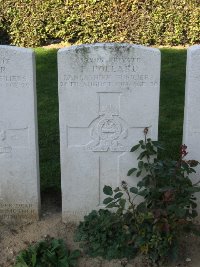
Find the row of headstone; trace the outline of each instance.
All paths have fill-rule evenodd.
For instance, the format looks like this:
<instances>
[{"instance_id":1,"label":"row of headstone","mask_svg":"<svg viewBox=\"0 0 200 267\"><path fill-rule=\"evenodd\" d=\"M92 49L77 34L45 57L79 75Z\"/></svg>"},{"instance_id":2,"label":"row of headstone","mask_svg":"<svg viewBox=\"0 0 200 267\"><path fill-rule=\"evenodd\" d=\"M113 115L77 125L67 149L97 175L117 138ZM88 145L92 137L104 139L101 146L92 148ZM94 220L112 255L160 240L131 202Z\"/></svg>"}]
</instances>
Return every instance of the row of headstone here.
<instances>
[{"instance_id":1,"label":"row of headstone","mask_svg":"<svg viewBox=\"0 0 200 267\"><path fill-rule=\"evenodd\" d=\"M98 209L103 207L102 203L104 198L102 189L105 184L114 187L118 186L124 180L133 185L138 182L138 178L130 179L126 176L127 170L134 166L137 162L135 153L130 153L130 148L142 138L144 128L148 127L148 136L154 140L158 137L159 95L160 85L160 53L158 49L126 44L96 44L75 46L58 50L58 59L59 107L60 131L62 206L63 222L72 221L76 222L93 209ZM40 207L40 198L37 127L35 76L35 60L33 51L29 49L6 46L0 46L0 187L0 221L8 222L29 221L39 219ZM184 131L184 142L188 144L191 156L198 160L200 148L198 141L198 135L200 135L200 127L197 120L200 110L198 103L200 86L200 46L193 46L188 51L186 97Z\"/></svg>"}]
</instances>

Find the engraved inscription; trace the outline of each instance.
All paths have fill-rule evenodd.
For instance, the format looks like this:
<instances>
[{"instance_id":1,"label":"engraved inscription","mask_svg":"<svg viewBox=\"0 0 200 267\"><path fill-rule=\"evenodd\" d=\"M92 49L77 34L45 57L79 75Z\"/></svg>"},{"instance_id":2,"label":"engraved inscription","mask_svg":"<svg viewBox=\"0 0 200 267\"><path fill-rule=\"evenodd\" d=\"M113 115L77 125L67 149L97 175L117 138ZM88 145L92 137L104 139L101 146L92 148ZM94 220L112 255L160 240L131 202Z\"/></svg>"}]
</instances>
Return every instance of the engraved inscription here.
<instances>
[{"instance_id":1,"label":"engraved inscription","mask_svg":"<svg viewBox=\"0 0 200 267\"><path fill-rule=\"evenodd\" d=\"M127 147L123 145L123 141L127 138L128 134L128 129L124 126L125 124L121 118L119 116L119 111L115 109L111 104L110 106L104 107L103 108L100 112L100 118L97 118L93 123L93 125L91 131L91 137L93 140L86 146L89 151L127 151Z\"/></svg>"},{"instance_id":2,"label":"engraved inscription","mask_svg":"<svg viewBox=\"0 0 200 267\"><path fill-rule=\"evenodd\" d=\"M9 58L1 57L0 58L0 64L5 65L3 64L8 64L10 60Z\"/></svg>"},{"instance_id":3,"label":"engraved inscription","mask_svg":"<svg viewBox=\"0 0 200 267\"><path fill-rule=\"evenodd\" d=\"M12 150L11 146L8 145L6 139L7 137L6 132L6 128L4 123L2 122L0 122L0 155L3 154L10 154Z\"/></svg>"},{"instance_id":4,"label":"engraved inscription","mask_svg":"<svg viewBox=\"0 0 200 267\"><path fill-rule=\"evenodd\" d=\"M112 63L136 63L141 61L141 58L139 57L112 57L108 60ZM80 60L83 63L106 63L105 59L101 57L81 57Z\"/></svg>"},{"instance_id":5,"label":"engraved inscription","mask_svg":"<svg viewBox=\"0 0 200 267\"><path fill-rule=\"evenodd\" d=\"M13 221L11 220L18 221L24 221L37 220L38 216L35 214L28 215L26 214L14 214L12 215L0 214L0 220L7 221Z\"/></svg>"},{"instance_id":6,"label":"engraved inscription","mask_svg":"<svg viewBox=\"0 0 200 267\"><path fill-rule=\"evenodd\" d=\"M18 220L23 220L36 219L37 217L36 211L34 209L32 204L22 204L4 203L0 203L0 219L5 220L13 220L11 219Z\"/></svg>"},{"instance_id":7,"label":"engraved inscription","mask_svg":"<svg viewBox=\"0 0 200 267\"><path fill-rule=\"evenodd\" d=\"M61 87L69 86L72 87L88 86L91 87L112 87L119 86L123 88L125 87L136 86L141 87L146 85L150 86L154 86L158 85L158 82L154 79L152 75L136 74L118 74L113 77L114 81L112 81L112 79L113 75L73 75L67 74L69 75L64 75L63 81L60 82Z\"/></svg>"},{"instance_id":8,"label":"engraved inscription","mask_svg":"<svg viewBox=\"0 0 200 267\"><path fill-rule=\"evenodd\" d=\"M28 204L20 203L22 204L12 203L7 204L9 203L0 203L0 208L7 208L11 209L9 208L18 209L24 208L22 209L26 208L24 209L32 208L33 206L32 204Z\"/></svg>"},{"instance_id":9,"label":"engraved inscription","mask_svg":"<svg viewBox=\"0 0 200 267\"><path fill-rule=\"evenodd\" d=\"M5 71L5 67L0 67L0 73L3 73Z\"/></svg>"},{"instance_id":10,"label":"engraved inscription","mask_svg":"<svg viewBox=\"0 0 200 267\"><path fill-rule=\"evenodd\" d=\"M92 71L95 72L105 72L110 73L108 72L114 73L119 72L117 73L127 72L125 73L134 72L136 71L136 67L133 65L118 66L110 65L95 65L93 66L92 67ZM84 68L84 66L81 67Z\"/></svg>"},{"instance_id":11,"label":"engraved inscription","mask_svg":"<svg viewBox=\"0 0 200 267\"><path fill-rule=\"evenodd\" d=\"M10 75L8 66L12 63L11 62L10 58L5 57L1 55L0 56L0 87L7 87L5 88L13 87L18 88L18 87L22 88L27 86L28 84L28 80L25 76L21 75ZM1 50L0 50L1 53L3 51Z\"/></svg>"},{"instance_id":12,"label":"engraved inscription","mask_svg":"<svg viewBox=\"0 0 200 267\"><path fill-rule=\"evenodd\" d=\"M73 68L79 68L82 74L78 75L73 74L69 73L63 76L60 82L60 86L64 88L73 87L98 87L102 88L106 87L110 88L119 87L125 90L131 90L131 87L146 87L144 86L152 87L158 85L158 80L152 75L141 70L140 69L142 58L127 58L113 57L109 59L109 63L102 58L88 58L82 58L76 61ZM86 69L88 74L83 74ZM91 63L87 65L86 63ZM84 65L80 64L84 63Z\"/></svg>"},{"instance_id":13,"label":"engraved inscription","mask_svg":"<svg viewBox=\"0 0 200 267\"><path fill-rule=\"evenodd\" d=\"M28 82L25 76L16 76L12 75L14 76L6 75L0 75L0 86L11 87L26 87L28 84ZM5 68L1 67L2 70L5 71ZM2 72L1 70L0 72Z\"/></svg>"}]
</instances>

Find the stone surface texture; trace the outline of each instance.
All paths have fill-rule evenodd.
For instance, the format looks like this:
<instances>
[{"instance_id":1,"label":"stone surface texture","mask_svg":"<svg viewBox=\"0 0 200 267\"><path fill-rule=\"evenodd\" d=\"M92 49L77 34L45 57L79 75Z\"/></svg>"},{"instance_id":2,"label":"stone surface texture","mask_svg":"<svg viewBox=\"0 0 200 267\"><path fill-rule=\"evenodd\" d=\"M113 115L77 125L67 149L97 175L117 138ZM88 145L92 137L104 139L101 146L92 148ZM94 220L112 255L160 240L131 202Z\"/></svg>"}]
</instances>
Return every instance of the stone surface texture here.
<instances>
[{"instance_id":1,"label":"stone surface texture","mask_svg":"<svg viewBox=\"0 0 200 267\"><path fill-rule=\"evenodd\" d=\"M104 185L109 185L113 187L120 186L122 179L133 185L137 183L138 179L126 176L128 170L137 164L137 154L129 152L132 146L145 137L143 131L145 127L149 127L148 136L156 141L158 133L158 126L160 75L160 53L158 49L126 44L96 44L92 45L83 45L60 49L58 55L59 105L60 127L62 194L63 222L72 221L77 222L93 209L98 209L103 207L102 203L104 198L103 189Z\"/></svg>"},{"instance_id":2,"label":"stone surface texture","mask_svg":"<svg viewBox=\"0 0 200 267\"><path fill-rule=\"evenodd\" d=\"M39 180L38 148L37 137L37 126L35 78L35 57L32 49L19 48L11 46L0 46L0 222L15 222L30 221L38 219L40 207Z\"/></svg>"},{"instance_id":3,"label":"stone surface texture","mask_svg":"<svg viewBox=\"0 0 200 267\"><path fill-rule=\"evenodd\" d=\"M187 144L187 150L188 152L187 159L191 159L196 160L200 162L200 141L199 143L200 137L200 45L195 45L188 48L187 53L186 79L185 98L184 120L183 133L183 144ZM200 165L196 169L195 167L196 173L191 175L192 181L195 183L200 180ZM198 192L197 196L198 206L198 213L200 213L200 195Z\"/></svg>"}]
</instances>

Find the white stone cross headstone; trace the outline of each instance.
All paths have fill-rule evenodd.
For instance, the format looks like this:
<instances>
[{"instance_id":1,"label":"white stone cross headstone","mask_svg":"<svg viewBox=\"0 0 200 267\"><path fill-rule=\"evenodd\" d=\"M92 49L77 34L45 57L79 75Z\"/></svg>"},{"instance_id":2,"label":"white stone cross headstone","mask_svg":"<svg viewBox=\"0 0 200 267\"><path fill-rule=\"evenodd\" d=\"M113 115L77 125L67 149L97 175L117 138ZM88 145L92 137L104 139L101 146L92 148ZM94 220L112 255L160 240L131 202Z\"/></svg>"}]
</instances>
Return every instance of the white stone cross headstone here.
<instances>
[{"instance_id":1,"label":"white stone cross headstone","mask_svg":"<svg viewBox=\"0 0 200 267\"><path fill-rule=\"evenodd\" d=\"M186 81L185 98L184 120L183 133L183 144L186 144L188 153L187 158L189 159L196 160L200 162L200 107L200 45L195 45L188 48L187 53ZM197 166L195 174L191 175L193 183L200 181L200 166ZM200 215L200 194L197 192L198 212Z\"/></svg>"},{"instance_id":2,"label":"white stone cross headstone","mask_svg":"<svg viewBox=\"0 0 200 267\"><path fill-rule=\"evenodd\" d=\"M143 131L145 127L149 127L149 137L155 140L157 139L159 103L160 63L160 53L157 49L125 44L97 44L76 46L59 50L58 55L59 93L60 129L61 159L62 193L63 221L80 221L82 217L93 209L102 207L104 197L103 190L104 185L109 185L113 187L119 186L122 180L130 180L132 184L136 184L136 179L126 177L127 171L136 164L136 154L129 152L132 146L144 138Z\"/></svg>"},{"instance_id":3,"label":"white stone cross headstone","mask_svg":"<svg viewBox=\"0 0 200 267\"><path fill-rule=\"evenodd\" d=\"M39 218L40 202L39 170L38 157L37 122L35 76L35 61L34 52L30 49L20 48L9 46L0 46L0 222L16 222L31 221Z\"/></svg>"}]
</instances>

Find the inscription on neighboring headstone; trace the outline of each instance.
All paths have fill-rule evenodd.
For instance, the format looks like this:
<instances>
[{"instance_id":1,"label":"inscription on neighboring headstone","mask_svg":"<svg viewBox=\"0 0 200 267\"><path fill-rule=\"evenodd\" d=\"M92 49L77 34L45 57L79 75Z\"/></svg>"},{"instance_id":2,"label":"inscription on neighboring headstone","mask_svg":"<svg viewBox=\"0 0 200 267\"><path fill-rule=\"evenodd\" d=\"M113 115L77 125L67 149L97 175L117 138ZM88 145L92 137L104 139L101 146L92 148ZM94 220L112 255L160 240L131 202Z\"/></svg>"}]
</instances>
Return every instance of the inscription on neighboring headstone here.
<instances>
[{"instance_id":1,"label":"inscription on neighboring headstone","mask_svg":"<svg viewBox=\"0 0 200 267\"><path fill-rule=\"evenodd\" d=\"M0 220L7 221L19 220L18 221L34 220L38 219L37 213L36 213L33 205L31 204L5 204L1 203L0 206Z\"/></svg>"},{"instance_id":2,"label":"inscription on neighboring headstone","mask_svg":"<svg viewBox=\"0 0 200 267\"><path fill-rule=\"evenodd\" d=\"M195 45L188 48L187 53L186 81L185 100L184 118L183 137L183 144L186 144L188 153L187 158L196 160L200 162L200 141L199 143L200 137L200 45ZM199 181L200 173L200 168L199 165L196 169L196 173L191 175L192 179L194 183ZM198 199L197 197L198 204L197 209L200 214L200 196L198 192Z\"/></svg>"},{"instance_id":3,"label":"inscription on neighboring headstone","mask_svg":"<svg viewBox=\"0 0 200 267\"><path fill-rule=\"evenodd\" d=\"M20 48L9 46L0 46L0 173L0 222L13 222L30 221L38 219L40 206L39 179L38 153L37 134L37 125L35 79L35 60L33 51L30 49Z\"/></svg>"},{"instance_id":4,"label":"inscription on neighboring headstone","mask_svg":"<svg viewBox=\"0 0 200 267\"><path fill-rule=\"evenodd\" d=\"M104 196L102 191L105 184L117 187L123 179L133 184L137 183L135 179L126 177L127 172L136 162L136 155L129 152L131 147L143 137L143 131L145 127L149 127L149 137L157 140L159 101L160 66L160 50L125 44L96 44L76 46L59 50L58 55L59 93L60 119L61 157L62 187L63 221L77 221L93 209L102 207Z\"/></svg>"}]
</instances>

